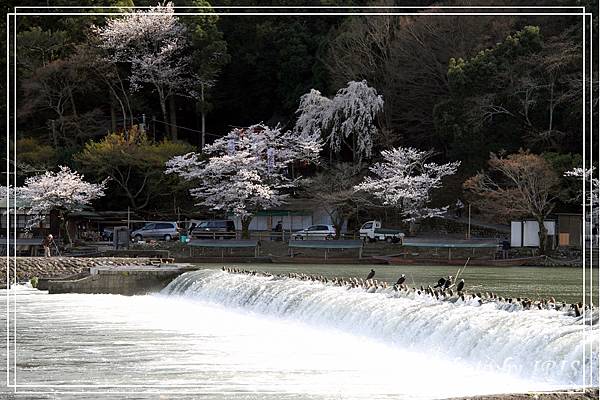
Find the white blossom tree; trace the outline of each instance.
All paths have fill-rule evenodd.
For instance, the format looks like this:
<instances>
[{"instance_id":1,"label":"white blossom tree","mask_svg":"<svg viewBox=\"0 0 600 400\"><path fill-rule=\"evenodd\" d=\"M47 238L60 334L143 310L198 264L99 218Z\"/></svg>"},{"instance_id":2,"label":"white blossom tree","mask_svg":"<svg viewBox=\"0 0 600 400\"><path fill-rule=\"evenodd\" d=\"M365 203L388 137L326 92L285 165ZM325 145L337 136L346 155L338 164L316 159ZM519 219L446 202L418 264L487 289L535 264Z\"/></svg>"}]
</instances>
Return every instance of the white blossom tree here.
<instances>
[{"instance_id":1,"label":"white blossom tree","mask_svg":"<svg viewBox=\"0 0 600 400\"><path fill-rule=\"evenodd\" d=\"M360 164L363 158L370 158L372 154L373 140L378 131L375 122L377 115L382 112L384 103L383 99L374 88L368 86L367 81L350 81L347 87L339 90L331 100L321 95L319 91L313 89L301 97L300 105L297 111L299 115L295 129L300 132L317 132L325 136L331 151L339 153L344 145L352 149L354 162Z\"/></svg>"},{"instance_id":2,"label":"white blossom tree","mask_svg":"<svg viewBox=\"0 0 600 400\"><path fill-rule=\"evenodd\" d=\"M320 91L312 89L309 92L301 96L299 107L297 111L298 117L297 121L295 125L295 130L300 133L310 135L314 134L321 135L323 122L330 111L332 100L322 95Z\"/></svg>"},{"instance_id":3,"label":"white blossom tree","mask_svg":"<svg viewBox=\"0 0 600 400\"><path fill-rule=\"evenodd\" d=\"M243 237L248 237L248 229L254 214L258 211L282 205L288 196L286 190L298 184L298 179L291 179L288 174L288 166L295 161L300 160L315 162L322 146L321 140L310 135L299 135L290 131L282 131L279 127L271 128L260 123L244 129L236 128L224 137L205 147L202 154L194 153L174 157L166 163L166 173L175 173L184 179L197 183L196 187L190 190L191 195L201 201L197 204L233 214L241 219Z\"/></svg>"},{"instance_id":4,"label":"white blossom tree","mask_svg":"<svg viewBox=\"0 0 600 400\"><path fill-rule=\"evenodd\" d=\"M441 164L426 161L436 154L432 151L423 151L413 148L404 148L400 147L390 150L382 151L383 162L379 162L370 167L373 177L368 176L358 185L353 188L358 191L364 191L370 194L380 201L383 205L398 208L407 221L413 221L421 218L425 218L442 215L449 207L433 208L428 207L431 191L441 187L443 177L456 173L460 163L459 161Z\"/></svg>"},{"instance_id":5,"label":"white blossom tree","mask_svg":"<svg viewBox=\"0 0 600 400\"><path fill-rule=\"evenodd\" d=\"M586 189L586 200L585 198L586 205L591 205L593 212L597 213L600 206L600 180L598 177L594 177L594 167L587 169L585 169L578 167L564 173L564 176L569 177L575 177L585 181ZM582 200L581 197L583 194L583 188L577 199Z\"/></svg>"},{"instance_id":6,"label":"white blossom tree","mask_svg":"<svg viewBox=\"0 0 600 400\"><path fill-rule=\"evenodd\" d=\"M187 52L190 45L189 37L186 27L182 24L174 13L173 3L168 3L152 7L148 11L138 10L122 18L109 19L106 26L94 29L100 40L100 46L108 51L110 59L115 62L121 62L130 64L131 72L129 77L131 88L134 92L145 85L151 85L157 93L164 121L168 121L167 112L167 101L178 95L197 98L196 88L196 77L191 69L190 62L190 57ZM176 129L172 129L173 139L176 139Z\"/></svg>"},{"instance_id":7,"label":"white blossom tree","mask_svg":"<svg viewBox=\"0 0 600 400\"><path fill-rule=\"evenodd\" d=\"M29 223L31 227L52 211L57 211L66 235L67 241L72 243L69 233L67 215L72 212L79 211L91 204L92 200L102 197L106 188L106 180L98 184L85 182L82 175L66 166L60 166L58 172L48 171L43 174L28 178L18 192L23 201L28 205L28 213L33 216Z\"/></svg>"}]
</instances>

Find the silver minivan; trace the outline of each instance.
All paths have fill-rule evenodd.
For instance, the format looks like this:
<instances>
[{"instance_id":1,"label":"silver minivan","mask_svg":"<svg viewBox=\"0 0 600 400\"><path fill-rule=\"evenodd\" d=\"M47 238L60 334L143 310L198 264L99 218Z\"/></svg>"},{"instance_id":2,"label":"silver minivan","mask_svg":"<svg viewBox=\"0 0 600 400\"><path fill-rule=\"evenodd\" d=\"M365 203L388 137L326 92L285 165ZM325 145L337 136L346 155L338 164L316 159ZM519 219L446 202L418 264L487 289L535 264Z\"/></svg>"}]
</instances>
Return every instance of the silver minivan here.
<instances>
[{"instance_id":1,"label":"silver minivan","mask_svg":"<svg viewBox=\"0 0 600 400\"><path fill-rule=\"evenodd\" d=\"M155 239L168 241L179 238L179 233L177 225L175 222L156 222L154 223L148 223L143 227L139 229L132 232L131 236L134 240L138 241L150 239Z\"/></svg>"}]
</instances>

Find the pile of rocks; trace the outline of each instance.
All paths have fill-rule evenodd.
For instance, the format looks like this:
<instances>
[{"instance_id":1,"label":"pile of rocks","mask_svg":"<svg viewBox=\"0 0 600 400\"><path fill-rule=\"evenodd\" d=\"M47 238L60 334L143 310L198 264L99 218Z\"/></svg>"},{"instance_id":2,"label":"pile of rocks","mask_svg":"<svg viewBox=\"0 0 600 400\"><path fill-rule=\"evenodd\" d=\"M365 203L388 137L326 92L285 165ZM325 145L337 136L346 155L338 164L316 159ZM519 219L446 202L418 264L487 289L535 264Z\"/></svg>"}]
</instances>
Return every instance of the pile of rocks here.
<instances>
[{"instance_id":1,"label":"pile of rocks","mask_svg":"<svg viewBox=\"0 0 600 400\"><path fill-rule=\"evenodd\" d=\"M27 281L34 277L65 277L83 272L93 267L106 266L147 265L151 263L151 258L114 258L108 257L86 258L64 257L53 257L49 258L39 257L16 257L16 272L17 282ZM14 276L15 258L11 258L8 267L6 258L0 258L0 284L5 284L6 280L7 267L10 268L11 283L15 281Z\"/></svg>"}]
</instances>

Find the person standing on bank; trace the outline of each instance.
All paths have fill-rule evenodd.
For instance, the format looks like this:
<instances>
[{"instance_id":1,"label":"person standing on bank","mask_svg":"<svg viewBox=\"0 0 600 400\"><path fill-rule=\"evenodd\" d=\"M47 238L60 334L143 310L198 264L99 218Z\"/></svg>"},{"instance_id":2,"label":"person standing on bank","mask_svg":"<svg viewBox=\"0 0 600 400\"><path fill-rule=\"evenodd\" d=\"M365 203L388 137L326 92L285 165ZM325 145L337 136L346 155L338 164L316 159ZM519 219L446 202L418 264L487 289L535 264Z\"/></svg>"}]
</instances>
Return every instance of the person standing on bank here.
<instances>
[{"instance_id":1,"label":"person standing on bank","mask_svg":"<svg viewBox=\"0 0 600 400\"><path fill-rule=\"evenodd\" d=\"M456 208L456 216L457 218L461 218L462 216L462 211L464 207L464 205L460 199L461 198L458 198L455 206Z\"/></svg>"},{"instance_id":2,"label":"person standing on bank","mask_svg":"<svg viewBox=\"0 0 600 400\"><path fill-rule=\"evenodd\" d=\"M53 238L52 234L48 234L44 239L42 243L44 250L44 256L47 257L51 257L51 248L50 248L53 243Z\"/></svg>"},{"instance_id":3,"label":"person standing on bank","mask_svg":"<svg viewBox=\"0 0 600 400\"><path fill-rule=\"evenodd\" d=\"M505 237L501 244L502 248L502 257L503 259L507 259L509 258L510 242L509 242L507 237Z\"/></svg>"}]
</instances>

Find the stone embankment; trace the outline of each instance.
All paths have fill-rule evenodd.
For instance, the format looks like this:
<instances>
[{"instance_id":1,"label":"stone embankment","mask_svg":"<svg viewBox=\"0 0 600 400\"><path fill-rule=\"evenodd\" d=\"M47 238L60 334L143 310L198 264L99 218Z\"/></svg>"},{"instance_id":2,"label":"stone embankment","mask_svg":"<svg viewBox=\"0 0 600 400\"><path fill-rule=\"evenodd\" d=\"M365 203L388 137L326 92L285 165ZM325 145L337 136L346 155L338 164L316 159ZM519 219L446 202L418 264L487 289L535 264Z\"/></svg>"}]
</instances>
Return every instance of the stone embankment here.
<instances>
[{"instance_id":1,"label":"stone embankment","mask_svg":"<svg viewBox=\"0 0 600 400\"><path fill-rule=\"evenodd\" d=\"M51 278L66 277L84 272L90 268L97 267L135 265L148 265L157 260L148 258L117 258L107 257L87 258L65 257L53 257L49 258L39 257L16 257L16 282L29 281L32 277L45 278ZM6 285L7 263L7 258L0 258L0 285ZM9 262L11 283L15 281L14 271L15 265L12 257Z\"/></svg>"}]
</instances>

